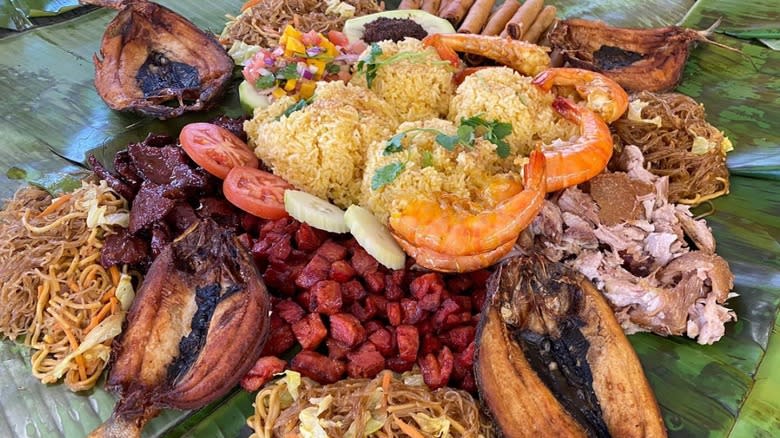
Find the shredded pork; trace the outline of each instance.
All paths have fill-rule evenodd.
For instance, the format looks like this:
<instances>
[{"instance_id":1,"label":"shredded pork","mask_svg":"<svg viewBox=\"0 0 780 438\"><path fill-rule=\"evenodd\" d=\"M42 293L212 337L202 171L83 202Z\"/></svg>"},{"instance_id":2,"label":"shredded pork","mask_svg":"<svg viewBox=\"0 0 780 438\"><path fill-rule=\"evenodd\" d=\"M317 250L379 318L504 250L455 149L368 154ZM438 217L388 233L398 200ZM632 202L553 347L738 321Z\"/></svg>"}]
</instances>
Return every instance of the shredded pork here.
<instances>
[{"instance_id":1,"label":"shredded pork","mask_svg":"<svg viewBox=\"0 0 780 438\"><path fill-rule=\"evenodd\" d=\"M652 175L644 168L642 155L637 147L627 146L618 161L618 171L597 176L587 186L569 188L546 202L541 212L519 242L521 252L541 252L553 261L562 261L590 278L611 302L626 333L648 331L663 335L686 335L702 344L712 344L723 336L725 323L736 319L735 313L723 305L732 296L733 276L726 261L715 253L715 241L705 220L695 220L687 206L670 204L668 200L668 178ZM614 217L623 210L626 217Z\"/></svg>"}]
</instances>

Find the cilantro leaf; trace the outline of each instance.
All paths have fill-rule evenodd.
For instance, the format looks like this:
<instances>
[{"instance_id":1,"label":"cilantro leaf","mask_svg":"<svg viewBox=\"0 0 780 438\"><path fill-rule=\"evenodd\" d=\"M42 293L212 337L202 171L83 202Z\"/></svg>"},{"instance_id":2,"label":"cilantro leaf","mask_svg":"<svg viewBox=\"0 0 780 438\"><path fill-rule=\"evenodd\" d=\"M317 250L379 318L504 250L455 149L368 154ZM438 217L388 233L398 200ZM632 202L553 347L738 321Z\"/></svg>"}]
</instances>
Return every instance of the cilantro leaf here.
<instances>
[{"instance_id":1,"label":"cilantro leaf","mask_svg":"<svg viewBox=\"0 0 780 438\"><path fill-rule=\"evenodd\" d=\"M395 135L389 139L383 152L383 155L389 155L393 153L399 152L403 150L402 139L406 136L407 132L402 132Z\"/></svg>"},{"instance_id":2,"label":"cilantro leaf","mask_svg":"<svg viewBox=\"0 0 780 438\"><path fill-rule=\"evenodd\" d=\"M260 90L264 90L273 87L275 83L275 78L273 74L268 74L260 77L256 80L254 85L255 89Z\"/></svg>"},{"instance_id":3,"label":"cilantro leaf","mask_svg":"<svg viewBox=\"0 0 780 438\"><path fill-rule=\"evenodd\" d=\"M499 139L503 139L504 138L512 133L512 126L510 123L495 121L493 126L491 130L495 137Z\"/></svg>"},{"instance_id":4,"label":"cilantro leaf","mask_svg":"<svg viewBox=\"0 0 780 438\"><path fill-rule=\"evenodd\" d=\"M457 135L459 143L468 146L472 146L475 139L474 127L467 125L460 125L457 130Z\"/></svg>"},{"instance_id":5,"label":"cilantro leaf","mask_svg":"<svg viewBox=\"0 0 780 438\"><path fill-rule=\"evenodd\" d=\"M433 160L432 153L429 151L423 151L422 154L422 168L433 166Z\"/></svg>"},{"instance_id":6,"label":"cilantro leaf","mask_svg":"<svg viewBox=\"0 0 780 438\"><path fill-rule=\"evenodd\" d=\"M328 63L325 68L326 72L332 74L336 74L340 72L341 68L338 64L334 63Z\"/></svg>"},{"instance_id":7,"label":"cilantro leaf","mask_svg":"<svg viewBox=\"0 0 780 438\"><path fill-rule=\"evenodd\" d=\"M297 70L297 63L291 63L276 72L276 79L282 79L289 80L298 79L300 76Z\"/></svg>"},{"instance_id":8,"label":"cilantro leaf","mask_svg":"<svg viewBox=\"0 0 780 438\"><path fill-rule=\"evenodd\" d=\"M382 48L376 43L372 43L370 47L369 54L363 59L358 62L357 67L357 71L360 72L365 71L367 86L370 89L377 74L377 70L379 66L377 58L382 55Z\"/></svg>"},{"instance_id":9,"label":"cilantro leaf","mask_svg":"<svg viewBox=\"0 0 780 438\"><path fill-rule=\"evenodd\" d=\"M282 116L289 117L293 113L304 108L310 104L312 100L311 98L307 99L301 99L297 102L286 109L282 114Z\"/></svg>"},{"instance_id":10,"label":"cilantro leaf","mask_svg":"<svg viewBox=\"0 0 780 438\"><path fill-rule=\"evenodd\" d=\"M458 144L459 144L460 140L457 134L453 135L447 135L442 133L436 134L435 141L441 146L450 151L453 151Z\"/></svg>"},{"instance_id":11,"label":"cilantro leaf","mask_svg":"<svg viewBox=\"0 0 780 438\"><path fill-rule=\"evenodd\" d=\"M371 180L371 189L376 190L388 184L392 183L405 168L405 164L400 162L396 161L377 169Z\"/></svg>"},{"instance_id":12,"label":"cilantro leaf","mask_svg":"<svg viewBox=\"0 0 780 438\"><path fill-rule=\"evenodd\" d=\"M497 146L496 151L499 157L503 158L507 158L510 153L510 147L508 143L502 139L497 139L493 140L489 140Z\"/></svg>"}]
</instances>

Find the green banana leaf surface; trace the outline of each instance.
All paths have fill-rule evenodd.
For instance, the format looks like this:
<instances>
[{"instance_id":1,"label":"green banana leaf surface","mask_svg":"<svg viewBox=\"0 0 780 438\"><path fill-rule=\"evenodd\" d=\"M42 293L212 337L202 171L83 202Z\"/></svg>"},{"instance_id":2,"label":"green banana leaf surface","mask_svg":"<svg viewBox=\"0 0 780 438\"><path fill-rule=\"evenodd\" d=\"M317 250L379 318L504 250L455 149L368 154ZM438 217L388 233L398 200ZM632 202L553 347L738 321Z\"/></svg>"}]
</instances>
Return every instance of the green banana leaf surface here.
<instances>
[{"instance_id":1,"label":"green banana leaf surface","mask_svg":"<svg viewBox=\"0 0 780 438\"><path fill-rule=\"evenodd\" d=\"M590 1L565 0L548 2L557 6L559 17L597 18L613 25L643 27L679 24L703 31L721 17L720 31L709 36L716 42L738 49L740 53L701 41L692 51L679 90L705 105L709 121L726 132L736 148L727 159L732 174L730 195L713 201L714 214L707 217L718 244L718 251L734 270L736 298L729 301L740 319L727 325L726 336L713 346L702 346L689 339L642 334L630 336L657 397L671 437L771 437L780 434L780 342L778 311L780 304L780 92L780 54L751 39L778 25L778 0L743 2L735 0L622 0ZM111 10L92 10L84 15L50 26L8 34L0 40L0 94L3 98L0 120L0 198L6 198L27 181L54 191L67 190L79 181L88 152L109 163L115 152L153 132L175 133L187 122L207 120L223 113L234 116L241 113L234 90L226 96L221 108L164 122L111 111L94 91L92 59L108 22L116 13ZM31 376L28 354L24 348L3 340L0 349L0 436L84 436L110 415L115 399L99 386L85 394L73 394L62 385L43 385ZM166 411L144 430L144 436L234 437L247 434L245 420L252 410L253 395L240 390L196 412ZM165 0L161 2L203 28L219 34L227 14L237 14L242 0L197 1ZM33 9L57 11L52 5L69 2L6 0L0 12L0 28L13 8L21 29L28 28L19 17Z\"/></svg>"}]
</instances>

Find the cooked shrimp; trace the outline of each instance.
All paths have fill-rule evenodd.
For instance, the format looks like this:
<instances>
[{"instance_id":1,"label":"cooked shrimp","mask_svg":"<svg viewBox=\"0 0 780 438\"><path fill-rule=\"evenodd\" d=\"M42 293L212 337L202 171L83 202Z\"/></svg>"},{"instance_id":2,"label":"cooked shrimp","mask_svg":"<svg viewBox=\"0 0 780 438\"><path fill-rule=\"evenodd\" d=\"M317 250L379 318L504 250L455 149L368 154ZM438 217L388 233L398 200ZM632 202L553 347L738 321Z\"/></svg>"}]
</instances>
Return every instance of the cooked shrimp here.
<instances>
[{"instance_id":1,"label":"cooked shrimp","mask_svg":"<svg viewBox=\"0 0 780 438\"><path fill-rule=\"evenodd\" d=\"M546 159L546 188L548 192L555 191L587 181L603 171L612 155L613 151L613 141L607 124L594 112L587 108L577 106L567 99L562 97L557 97L553 102L553 108L562 116L571 122L579 125L580 131L580 136L568 142L558 141L543 147L544 155Z\"/></svg>"},{"instance_id":2,"label":"cooked shrimp","mask_svg":"<svg viewBox=\"0 0 780 438\"><path fill-rule=\"evenodd\" d=\"M509 38L476 34L469 34L456 33L452 34L436 34L430 35L423 40L423 45L435 47L441 59L449 61L456 67L460 67L460 60L456 52L463 52L485 57L512 68L520 73L531 76L540 72L550 66L550 59L547 53L548 49L526 42Z\"/></svg>"},{"instance_id":3,"label":"cooked shrimp","mask_svg":"<svg viewBox=\"0 0 780 438\"><path fill-rule=\"evenodd\" d=\"M496 203L494 207L475 213L471 213L450 199L442 198L437 201L415 200L400 212L391 215L389 222L392 231L415 246L424 247L438 253L460 256L484 253L495 249L516 237L528 226L541 208L545 193L545 156L539 151L531 152L529 164L524 165L523 190ZM484 195L495 200L497 195ZM499 184L506 184L503 179Z\"/></svg>"},{"instance_id":4,"label":"cooked shrimp","mask_svg":"<svg viewBox=\"0 0 780 438\"><path fill-rule=\"evenodd\" d=\"M472 272L493 265L511 250L515 244L516 238L511 239L493 250L473 255L463 255L459 256L440 253L424 247L415 246L410 243L397 234L393 234L393 236L407 254L415 259L416 263L425 268L441 272Z\"/></svg>"},{"instance_id":5,"label":"cooked shrimp","mask_svg":"<svg viewBox=\"0 0 780 438\"><path fill-rule=\"evenodd\" d=\"M621 117L628 107L628 96L626 92L617 82L602 74L587 70L575 68L551 68L541 72L534 78L533 83L546 91L550 91L553 86L573 86L579 95L587 101L586 106L600 115L608 124Z\"/></svg>"}]
</instances>

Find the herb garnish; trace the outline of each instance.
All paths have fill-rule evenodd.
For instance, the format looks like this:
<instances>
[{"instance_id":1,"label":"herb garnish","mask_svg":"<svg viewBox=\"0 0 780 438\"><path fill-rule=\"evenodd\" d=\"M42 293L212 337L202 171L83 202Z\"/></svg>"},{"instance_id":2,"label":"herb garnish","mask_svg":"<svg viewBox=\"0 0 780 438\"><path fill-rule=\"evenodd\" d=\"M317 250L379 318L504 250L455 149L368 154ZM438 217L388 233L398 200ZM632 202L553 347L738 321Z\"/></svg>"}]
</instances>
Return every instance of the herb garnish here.
<instances>
[{"instance_id":1,"label":"herb garnish","mask_svg":"<svg viewBox=\"0 0 780 438\"><path fill-rule=\"evenodd\" d=\"M327 64L325 68L326 72L332 74L336 74L340 72L341 71L341 67L337 64L332 62Z\"/></svg>"},{"instance_id":2,"label":"herb garnish","mask_svg":"<svg viewBox=\"0 0 780 438\"><path fill-rule=\"evenodd\" d=\"M275 83L276 79L273 74L269 74L259 77L255 82L255 89L260 90L264 90L273 87Z\"/></svg>"},{"instance_id":3,"label":"herb garnish","mask_svg":"<svg viewBox=\"0 0 780 438\"><path fill-rule=\"evenodd\" d=\"M428 167L433 166L433 157L431 152L429 151L422 151L422 160L421 167L424 168Z\"/></svg>"},{"instance_id":4,"label":"herb garnish","mask_svg":"<svg viewBox=\"0 0 780 438\"><path fill-rule=\"evenodd\" d=\"M496 120L488 121L478 115L468 118L462 118L455 135L448 135L436 129L430 128L415 128L396 134L388 140L382 155L389 155L403 150L402 140L411 132L431 132L436 134L435 141L441 146L450 151L454 150L457 146L472 147L477 137L477 129L481 130L481 136L486 140L496 145L496 153L502 158L509 157L510 147L504 139L513 131L510 123L501 122Z\"/></svg>"},{"instance_id":5,"label":"herb garnish","mask_svg":"<svg viewBox=\"0 0 780 438\"><path fill-rule=\"evenodd\" d=\"M283 79L288 80L299 79L300 75L297 70L297 63L290 63L281 69L277 71L275 75L277 79Z\"/></svg>"},{"instance_id":6,"label":"herb garnish","mask_svg":"<svg viewBox=\"0 0 780 438\"><path fill-rule=\"evenodd\" d=\"M405 168L405 164L397 161L395 161L378 169L373 176L371 182L371 189L376 190L388 184L392 183Z\"/></svg>"},{"instance_id":7,"label":"herb garnish","mask_svg":"<svg viewBox=\"0 0 780 438\"><path fill-rule=\"evenodd\" d=\"M313 96L308 99L300 99L294 104L288 107L277 119L278 121L282 116L289 117L293 113L304 108L310 104L313 100Z\"/></svg>"},{"instance_id":8,"label":"herb garnish","mask_svg":"<svg viewBox=\"0 0 780 438\"><path fill-rule=\"evenodd\" d=\"M376 77L379 67L383 65L388 65L403 61L408 60L414 63L424 63L429 57L428 52L402 51L381 60L377 58L383 54L381 47L376 43L371 43L369 54L365 58L360 60L357 65L357 73L365 72L367 87L370 89ZM449 65L449 61L431 61L431 65Z\"/></svg>"},{"instance_id":9,"label":"herb garnish","mask_svg":"<svg viewBox=\"0 0 780 438\"><path fill-rule=\"evenodd\" d=\"M359 61L357 65L357 72L361 72L365 68L367 87L370 88L376 76L379 65L377 57L382 55L382 48L376 43L372 43L370 46L370 50L368 56L364 59Z\"/></svg>"}]
</instances>

